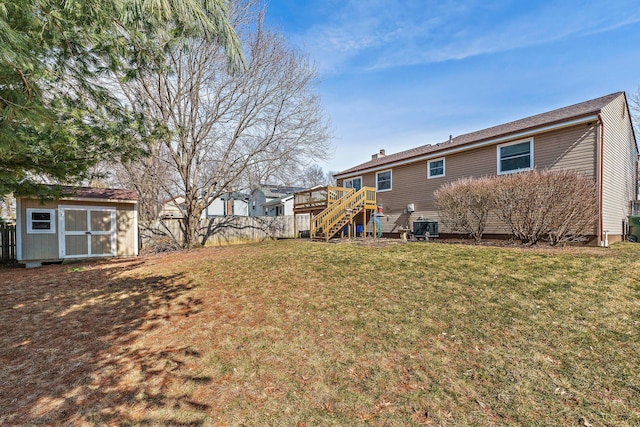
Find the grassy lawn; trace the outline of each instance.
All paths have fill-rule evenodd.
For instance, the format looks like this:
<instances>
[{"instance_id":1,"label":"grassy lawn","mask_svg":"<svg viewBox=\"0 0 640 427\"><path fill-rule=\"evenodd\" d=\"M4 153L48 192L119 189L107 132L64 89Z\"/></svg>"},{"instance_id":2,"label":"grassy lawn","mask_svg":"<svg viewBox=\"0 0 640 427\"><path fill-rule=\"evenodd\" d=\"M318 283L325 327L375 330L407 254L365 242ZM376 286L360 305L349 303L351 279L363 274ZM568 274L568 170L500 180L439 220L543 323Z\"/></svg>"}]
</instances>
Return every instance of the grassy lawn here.
<instances>
[{"instance_id":1,"label":"grassy lawn","mask_svg":"<svg viewBox=\"0 0 640 427\"><path fill-rule=\"evenodd\" d=\"M279 241L104 263L52 266L32 270L0 269L0 424L171 425L321 426L330 425L541 425L617 426L640 425L640 244L622 244L606 249L528 249L418 243L376 246Z\"/></svg>"}]
</instances>

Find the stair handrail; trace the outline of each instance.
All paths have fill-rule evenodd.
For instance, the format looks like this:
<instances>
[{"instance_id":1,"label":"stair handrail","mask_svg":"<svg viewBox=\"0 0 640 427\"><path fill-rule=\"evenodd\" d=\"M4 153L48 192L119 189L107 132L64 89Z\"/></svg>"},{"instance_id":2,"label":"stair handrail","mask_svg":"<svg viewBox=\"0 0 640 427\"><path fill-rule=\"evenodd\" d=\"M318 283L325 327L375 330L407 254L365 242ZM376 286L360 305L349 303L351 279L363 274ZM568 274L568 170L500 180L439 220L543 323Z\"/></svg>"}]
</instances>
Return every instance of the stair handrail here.
<instances>
[{"instance_id":1,"label":"stair handrail","mask_svg":"<svg viewBox=\"0 0 640 427\"><path fill-rule=\"evenodd\" d=\"M331 229L348 215L347 211L351 210L350 215L358 214L368 203L375 206L376 200L376 194L375 189L368 187L364 187L359 190L345 195L338 201L324 211L313 220L311 227L314 236L317 228L322 228L325 235L325 239L328 240L338 231Z\"/></svg>"},{"instance_id":2,"label":"stair handrail","mask_svg":"<svg viewBox=\"0 0 640 427\"><path fill-rule=\"evenodd\" d=\"M332 231L333 227L348 215L354 215L360 212L360 209L356 209L361 201L363 201L366 196L365 188L361 188L360 190L348 196L336 206L332 209L333 213L332 215L328 215L325 221L323 228L326 226L327 233L325 235L326 240L330 239L338 230Z\"/></svg>"},{"instance_id":3,"label":"stair handrail","mask_svg":"<svg viewBox=\"0 0 640 427\"><path fill-rule=\"evenodd\" d=\"M318 226L319 223L324 221L324 218L332 212L334 207L340 205L342 199L348 198L351 194L355 193L355 189L351 188L336 187L328 186L327 189L327 207L319 214L312 219L310 225L310 232L311 236L314 236L316 231L319 227Z\"/></svg>"}]
</instances>

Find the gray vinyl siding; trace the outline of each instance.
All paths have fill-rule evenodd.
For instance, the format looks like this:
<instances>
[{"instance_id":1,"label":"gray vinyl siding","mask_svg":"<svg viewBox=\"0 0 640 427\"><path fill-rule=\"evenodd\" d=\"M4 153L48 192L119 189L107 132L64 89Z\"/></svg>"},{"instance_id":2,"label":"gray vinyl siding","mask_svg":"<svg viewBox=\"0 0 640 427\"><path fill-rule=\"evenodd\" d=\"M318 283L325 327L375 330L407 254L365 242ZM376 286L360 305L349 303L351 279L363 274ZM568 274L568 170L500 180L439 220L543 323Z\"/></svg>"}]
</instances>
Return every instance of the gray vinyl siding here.
<instances>
[{"instance_id":1,"label":"gray vinyl siding","mask_svg":"<svg viewBox=\"0 0 640 427\"><path fill-rule=\"evenodd\" d=\"M631 201L636 199L636 168L637 150L625 97L621 95L602 109L601 116L603 124L603 170L602 203L603 231L607 230L615 236L623 234L623 222L630 213Z\"/></svg>"},{"instance_id":2,"label":"gray vinyl siding","mask_svg":"<svg viewBox=\"0 0 640 427\"><path fill-rule=\"evenodd\" d=\"M389 216L383 222L383 232L398 232L400 228L411 227L412 221L422 216L426 219L439 219L434 203L434 192L445 183L465 177L477 178L484 176L494 176L497 172L497 144L487 146L445 156L445 176L427 179L427 160L394 167L392 171L392 191L377 193L377 202L383 206L384 214ZM596 178L596 141L597 127L595 123L582 124L538 134L533 136L534 167L538 169L549 169L554 170L569 169L576 170L592 179ZM504 226L493 218L485 232L501 234L506 232ZM362 173L363 185L375 187L375 172ZM403 213L409 203L415 204L415 212L410 215ZM597 218L594 218L594 228L593 235L597 234ZM450 232L441 223L440 232ZM434 158L443 157L434 153ZM512 141L524 140L521 137ZM342 180L337 180L340 186Z\"/></svg>"}]
</instances>

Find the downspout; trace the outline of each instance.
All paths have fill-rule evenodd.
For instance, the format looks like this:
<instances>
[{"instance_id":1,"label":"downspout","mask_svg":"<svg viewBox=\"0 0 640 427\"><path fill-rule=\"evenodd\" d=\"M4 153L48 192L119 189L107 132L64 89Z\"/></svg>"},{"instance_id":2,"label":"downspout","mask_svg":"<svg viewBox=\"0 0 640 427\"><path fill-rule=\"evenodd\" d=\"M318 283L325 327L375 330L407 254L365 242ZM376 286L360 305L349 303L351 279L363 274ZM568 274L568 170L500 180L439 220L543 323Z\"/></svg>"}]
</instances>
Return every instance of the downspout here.
<instances>
[{"instance_id":1,"label":"downspout","mask_svg":"<svg viewBox=\"0 0 640 427\"><path fill-rule=\"evenodd\" d=\"M604 126L602 118L600 113L598 113L598 121L600 124L600 134L599 161L599 245L601 246L605 239L604 235L603 214L603 175L604 169L603 165L604 147Z\"/></svg>"}]
</instances>

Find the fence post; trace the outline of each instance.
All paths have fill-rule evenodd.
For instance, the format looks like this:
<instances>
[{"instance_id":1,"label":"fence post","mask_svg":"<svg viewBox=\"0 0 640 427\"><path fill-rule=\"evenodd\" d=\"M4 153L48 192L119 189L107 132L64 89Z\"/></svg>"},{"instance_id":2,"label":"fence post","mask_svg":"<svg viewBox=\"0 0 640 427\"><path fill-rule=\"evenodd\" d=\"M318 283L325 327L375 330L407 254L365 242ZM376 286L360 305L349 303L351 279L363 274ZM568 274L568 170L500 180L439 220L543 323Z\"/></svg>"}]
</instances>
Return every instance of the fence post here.
<instances>
[{"instance_id":1,"label":"fence post","mask_svg":"<svg viewBox=\"0 0 640 427\"><path fill-rule=\"evenodd\" d=\"M8 261L8 229L7 229L5 224L1 224L3 225L0 225L0 236L1 244L2 262L4 263Z\"/></svg>"},{"instance_id":2,"label":"fence post","mask_svg":"<svg viewBox=\"0 0 640 427\"><path fill-rule=\"evenodd\" d=\"M16 230L15 226L9 225L3 222L0 226L0 259L2 263L6 263L16 261Z\"/></svg>"}]
</instances>

